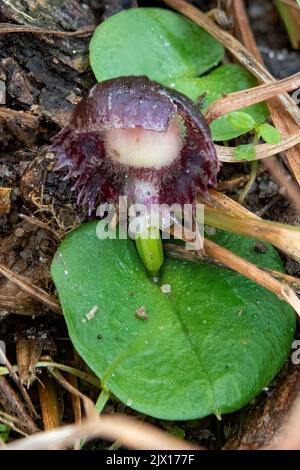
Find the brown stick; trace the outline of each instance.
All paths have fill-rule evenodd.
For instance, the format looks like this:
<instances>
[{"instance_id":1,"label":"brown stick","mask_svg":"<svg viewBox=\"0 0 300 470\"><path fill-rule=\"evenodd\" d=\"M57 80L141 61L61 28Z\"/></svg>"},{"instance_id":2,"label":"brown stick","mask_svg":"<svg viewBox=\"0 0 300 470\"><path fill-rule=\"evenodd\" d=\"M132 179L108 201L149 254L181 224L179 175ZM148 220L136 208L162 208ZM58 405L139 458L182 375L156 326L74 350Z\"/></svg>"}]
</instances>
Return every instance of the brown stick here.
<instances>
[{"instance_id":1,"label":"brown stick","mask_svg":"<svg viewBox=\"0 0 300 470\"><path fill-rule=\"evenodd\" d=\"M282 80L274 81L274 83L270 83L240 91L229 94L218 100L209 106L204 115L207 122L210 123L225 114L247 106L267 100L281 93L294 90L300 87L300 72Z\"/></svg>"},{"instance_id":2,"label":"brown stick","mask_svg":"<svg viewBox=\"0 0 300 470\"><path fill-rule=\"evenodd\" d=\"M27 33L52 35L64 37L71 37L90 36L93 32L95 28L94 26L87 27L80 29L76 31L62 31L24 25L20 25L5 23L0 23L0 34L19 33Z\"/></svg>"},{"instance_id":3,"label":"brown stick","mask_svg":"<svg viewBox=\"0 0 300 470\"><path fill-rule=\"evenodd\" d=\"M195 444L180 439L150 424L143 423L128 416L115 414L116 415L105 415L92 420L86 420L80 425L70 425L62 427L57 430L37 434L29 439L19 439L7 445L6 450L42 450L68 447L78 439L85 439L100 438L112 441L120 441L123 446L132 449L147 450L151 449L160 450L204 450L204 448Z\"/></svg>"},{"instance_id":4,"label":"brown stick","mask_svg":"<svg viewBox=\"0 0 300 470\"><path fill-rule=\"evenodd\" d=\"M232 3L234 11L237 25L244 44L258 61L258 62L263 63L262 57L258 48L252 32L243 0L237 0ZM267 103L274 125L278 128L283 135L292 134L299 132L299 122L292 119L287 108L276 98ZM286 156L292 171L299 185L300 183L300 145L297 146L286 151ZM265 163L269 172L272 174L272 165L268 163ZM298 106L293 101L291 97L290 99L292 101L291 106ZM287 191L287 195L291 198L291 197Z\"/></svg>"},{"instance_id":5,"label":"brown stick","mask_svg":"<svg viewBox=\"0 0 300 470\"><path fill-rule=\"evenodd\" d=\"M209 189L210 200L206 201L206 204L216 208L222 208L230 215L234 217L247 218L253 218L259 220L260 218L255 214L244 207L231 198L213 189ZM200 197L196 197L196 202L203 203Z\"/></svg>"},{"instance_id":6,"label":"brown stick","mask_svg":"<svg viewBox=\"0 0 300 470\"><path fill-rule=\"evenodd\" d=\"M227 48L233 56L249 70L260 82L267 83L274 80L274 78L254 56L251 52L229 33L223 30L218 26L203 13L199 9L183 0L163 0L167 5L193 20L197 24L203 28L208 32ZM287 93L283 93L279 98L285 108L294 119L296 123L300 126L300 110L289 95Z\"/></svg>"},{"instance_id":7,"label":"brown stick","mask_svg":"<svg viewBox=\"0 0 300 470\"><path fill-rule=\"evenodd\" d=\"M269 157L285 151L300 143L300 133L298 130L298 133L293 135L288 135L282 139L280 143L275 145L267 144L259 144L255 146L256 155L254 159L258 160L265 159ZM228 163L239 163L247 160L236 160L236 147L228 147L217 145L215 145L217 152L218 157L220 161Z\"/></svg>"},{"instance_id":8,"label":"brown stick","mask_svg":"<svg viewBox=\"0 0 300 470\"><path fill-rule=\"evenodd\" d=\"M172 243L164 243L164 252L172 258L186 260L186 261L197 262L202 261L220 267L229 269L225 264L218 262L203 252L190 250L186 250L183 246ZM284 283L288 285L297 292L300 292L300 279L296 277L292 276L276 271L264 268L263 270L279 281Z\"/></svg>"},{"instance_id":9,"label":"brown stick","mask_svg":"<svg viewBox=\"0 0 300 470\"><path fill-rule=\"evenodd\" d=\"M5 378L0 376L0 402L6 412L18 418L18 427L23 431L27 433L32 434L38 431L38 430L34 422L28 413L25 407L14 390Z\"/></svg>"},{"instance_id":10,"label":"brown stick","mask_svg":"<svg viewBox=\"0 0 300 470\"><path fill-rule=\"evenodd\" d=\"M272 244L292 258L300 262L300 227L293 226L276 222L259 219L238 217L227 214L222 210L205 205L205 223L210 226L233 233L237 233L243 235L261 240Z\"/></svg>"},{"instance_id":11,"label":"brown stick","mask_svg":"<svg viewBox=\"0 0 300 470\"><path fill-rule=\"evenodd\" d=\"M21 218L30 224L33 225L37 226L44 229L45 230L50 232L57 240L61 240L62 237L61 236L56 230L52 228L46 223L40 220L36 217L32 216L28 216L24 214L20 213L19 216Z\"/></svg>"},{"instance_id":12,"label":"brown stick","mask_svg":"<svg viewBox=\"0 0 300 470\"><path fill-rule=\"evenodd\" d=\"M265 271L269 273L278 280L287 284L292 288L298 293L300 293L300 278L295 277L287 274L278 272L273 270L268 269L264 269Z\"/></svg>"},{"instance_id":13,"label":"brown stick","mask_svg":"<svg viewBox=\"0 0 300 470\"><path fill-rule=\"evenodd\" d=\"M0 107L0 122L6 125L12 134L16 136L18 139L27 144L30 143L36 134L39 126L40 117L29 112L15 110L4 107Z\"/></svg>"},{"instance_id":14,"label":"brown stick","mask_svg":"<svg viewBox=\"0 0 300 470\"><path fill-rule=\"evenodd\" d=\"M256 52L252 48L252 53L235 38L231 35L220 28L203 13L195 7L182 0L164 0L167 5L183 14L191 19L197 24L202 27L207 31L228 49L234 57L252 73L260 82L267 83L275 79L265 68L261 62L261 58L258 56L259 52L256 46ZM275 125L284 135L290 133L294 134L299 131L300 121L300 110L291 97L286 92L276 98L276 103L279 99L282 105L276 105L278 109L277 116L272 114L272 118ZM299 184L300 182L300 171L299 154L295 151L290 151L287 155L288 160L292 170ZM247 42L248 48L253 47L253 43ZM284 125L282 121L283 116L287 124ZM236 0L233 3L234 7L238 2ZM289 116L293 118L295 122L292 121ZM247 31L248 37L251 37Z\"/></svg>"},{"instance_id":15,"label":"brown stick","mask_svg":"<svg viewBox=\"0 0 300 470\"><path fill-rule=\"evenodd\" d=\"M283 299L292 306L300 317L300 301L293 290L279 281L275 279L269 274L265 272L256 266L215 243L205 238L204 247L206 254L215 260L224 264L235 271L241 274L259 284L275 294L280 298Z\"/></svg>"},{"instance_id":16,"label":"brown stick","mask_svg":"<svg viewBox=\"0 0 300 470\"><path fill-rule=\"evenodd\" d=\"M45 431L49 431L58 428L60 424L60 419L59 400L56 382L49 376L47 371L46 371L39 382L38 387L39 397L42 414L43 422Z\"/></svg>"},{"instance_id":17,"label":"brown stick","mask_svg":"<svg viewBox=\"0 0 300 470\"><path fill-rule=\"evenodd\" d=\"M0 355L1 363L5 365L9 372L16 385L17 385L27 405L28 409L32 415L33 416L37 417L38 416L34 406L29 395L21 382L20 378L17 374L4 352L0 349Z\"/></svg>"},{"instance_id":18,"label":"brown stick","mask_svg":"<svg viewBox=\"0 0 300 470\"><path fill-rule=\"evenodd\" d=\"M24 277L14 272L2 265L0 265L0 272L8 279L13 283L18 286L21 290L40 302L46 305L54 312L60 314L61 310L60 306L55 297L49 294L41 288L36 286L29 281Z\"/></svg>"},{"instance_id":19,"label":"brown stick","mask_svg":"<svg viewBox=\"0 0 300 470\"><path fill-rule=\"evenodd\" d=\"M204 239L204 251L206 255L212 259L215 263L223 265L241 274L272 292L281 299L286 301L296 312L300 317L300 301L293 289L286 285L275 279L269 274L253 264L247 261L223 247L208 239ZM189 244L194 239L194 235L190 230L185 229L181 239ZM163 229L173 235L174 235L174 229L172 226L168 231L167 228ZM194 250L199 253L199 257L202 256L202 250Z\"/></svg>"}]
</instances>

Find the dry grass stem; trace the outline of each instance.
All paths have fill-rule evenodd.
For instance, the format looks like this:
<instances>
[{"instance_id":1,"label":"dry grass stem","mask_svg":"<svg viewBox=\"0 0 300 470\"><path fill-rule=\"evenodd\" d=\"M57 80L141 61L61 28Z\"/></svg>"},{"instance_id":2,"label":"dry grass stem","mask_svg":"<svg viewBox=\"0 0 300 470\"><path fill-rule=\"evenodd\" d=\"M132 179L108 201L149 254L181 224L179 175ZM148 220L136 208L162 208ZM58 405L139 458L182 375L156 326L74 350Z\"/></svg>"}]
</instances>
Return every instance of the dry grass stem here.
<instances>
[{"instance_id":1,"label":"dry grass stem","mask_svg":"<svg viewBox=\"0 0 300 470\"><path fill-rule=\"evenodd\" d=\"M51 227L46 223L33 216L28 216L24 214L19 214L19 217L24 220L30 224L41 228L51 233L57 240L61 240L62 236L54 229Z\"/></svg>"},{"instance_id":2,"label":"dry grass stem","mask_svg":"<svg viewBox=\"0 0 300 470\"><path fill-rule=\"evenodd\" d=\"M250 26L245 5L243 0L235 0L232 4L234 14L237 28L243 42L259 63L263 64L263 60L260 52L258 48ZM294 121L289 113L289 109L282 105L278 98L273 98L267 103L273 123L283 135L293 135L299 132L299 121ZM300 144L296 147L292 147L285 151L288 162L295 177L300 186ZM290 104L293 108L298 105L289 96ZM291 199L294 205L295 205L291 194L287 191L287 196ZM268 170L272 175L272 166L268 165ZM276 172L273 176L276 178Z\"/></svg>"},{"instance_id":3,"label":"dry grass stem","mask_svg":"<svg viewBox=\"0 0 300 470\"><path fill-rule=\"evenodd\" d=\"M292 91L300 87L300 72L287 78L262 85L226 95L210 105L204 114L205 119L209 123L228 113L259 102L265 101L285 91Z\"/></svg>"},{"instance_id":4,"label":"dry grass stem","mask_svg":"<svg viewBox=\"0 0 300 470\"><path fill-rule=\"evenodd\" d=\"M280 192L288 197L291 203L299 214L300 208L300 192L299 185L295 184L291 177L290 173L286 171L280 161L274 157L270 157L264 161L264 166L269 172L278 184L280 188Z\"/></svg>"},{"instance_id":5,"label":"dry grass stem","mask_svg":"<svg viewBox=\"0 0 300 470\"><path fill-rule=\"evenodd\" d=\"M2 265L0 265L0 272L8 279L17 286L24 292L36 300L44 304L55 313L61 314L61 309L59 304L55 297L48 293L43 289L34 285L24 277L14 272Z\"/></svg>"},{"instance_id":6,"label":"dry grass stem","mask_svg":"<svg viewBox=\"0 0 300 470\"><path fill-rule=\"evenodd\" d=\"M211 207L218 208L222 208L226 211L228 215L235 217L246 218L253 218L259 221L259 217L244 207L231 198L213 189L209 189L209 195L210 197L208 201L204 202ZM195 202L203 202L198 196Z\"/></svg>"},{"instance_id":7,"label":"dry grass stem","mask_svg":"<svg viewBox=\"0 0 300 470\"><path fill-rule=\"evenodd\" d=\"M218 183L217 187L217 191L224 192L230 191L244 187L247 182L249 179L249 175L241 174L243 175L238 175L225 180L220 180Z\"/></svg>"},{"instance_id":8,"label":"dry grass stem","mask_svg":"<svg viewBox=\"0 0 300 470\"><path fill-rule=\"evenodd\" d=\"M268 269L264 268L264 270L280 281L285 283L291 287L293 289L299 294L300 294L300 278L296 277L283 273Z\"/></svg>"},{"instance_id":9,"label":"dry grass stem","mask_svg":"<svg viewBox=\"0 0 300 470\"><path fill-rule=\"evenodd\" d=\"M29 438L20 439L7 445L4 450L40 450L63 449L72 446L77 440L88 440L100 438L114 442L117 441L121 442L124 447L132 449L143 450L205 450L193 444L173 436L159 429L152 425L139 422L130 417L117 415L102 415L100 416L89 418L80 425L72 425L64 426L54 431L39 433Z\"/></svg>"},{"instance_id":10,"label":"dry grass stem","mask_svg":"<svg viewBox=\"0 0 300 470\"><path fill-rule=\"evenodd\" d=\"M18 387L24 400L25 401L28 408L28 409L33 416L37 417L37 413L33 404L26 390L21 382L20 378L9 361L6 355L0 347L0 362L6 366L13 380Z\"/></svg>"},{"instance_id":11,"label":"dry grass stem","mask_svg":"<svg viewBox=\"0 0 300 470\"><path fill-rule=\"evenodd\" d=\"M205 223L210 226L233 233L236 233L261 240L270 243L285 253L292 258L300 262L300 227L296 227L271 221L265 221L260 219L235 217L231 215L228 215L222 210L206 206L204 211L205 215Z\"/></svg>"},{"instance_id":12,"label":"dry grass stem","mask_svg":"<svg viewBox=\"0 0 300 470\"><path fill-rule=\"evenodd\" d=\"M223 247L208 239L204 239L204 253L216 263L231 269L234 271L239 273L274 293L277 297L288 302L300 317L300 301L293 289L274 278L271 275L260 268L249 262ZM182 240L189 243L194 239L193 233L189 232L185 227L184 235L182 236ZM200 258L203 255L202 250L198 250ZM169 232L173 235L174 231L172 227Z\"/></svg>"},{"instance_id":13,"label":"dry grass stem","mask_svg":"<svg viewBox=\"0 0 300 470\"><path fill-rule=\"evenodd\" d=\"M269 274L251 263L238 256L208 239L205 239L204 246L206 254L216 261L226 265L226 266L252 280L258 284L264 287L291 305L298 315L300 316L300 301L293 289L274 278Z\"/></svg>"},{"instance_id":14,"label":"dry grass stem","mask_svg":"<svg viewBox=\"0 0 300 470\"><path fill-rule=\"evenodd\" d=\"M51 374L60 385L67 390L70 394L82 399L85 400L86 396L83 394L68 381L63 376L59 371L51 368L48 369Z\"/></svg>"},{"instance_id":15,"label":"dry grass stem","mask_svg":"<svg viewBox=\"0 0 300 470\"><path fill-rule=\"evenodd\" d=\"M72 408L74 416L74 423L77 424L81 424L82 422L82 413L80 397L73 393L72 392L71 397ZM74 389L78 391L78 382L77 378L73 375L72 374L68 374L67 376L67 380L71 385ZM74 450L80 450L81 446L81 444L80 440L79 440L74 443Z\"/></svg>"},{"instance_id":16,"label":"dry grass stem","mask_svg":"<svg viewBox=\"0 0 300 470\"><path fill-rule=\"evenodd\" d=\"M56 382L50 377L45 370L38 384L39 397L42 415L44 427L45 431L49 431L58 428L60 425L60 412L58 391L57 389Z\"/></svg>"},{"instance_id":17,"label":"dry grass stem","mask_svg":"<svg viewBox=\"0 0 300 470\"><path fill-rule=\"evenodd\" d=\"M192 20L207 31L228 49L233 56L258 79L259 82L266 83L274 81L274 77L268 72L262 64L262 60L251 31L248 21L247 16L242 14L236 15L237 22L240 18L244 19L243 23L240 28L242 34L243 40L247 47L243 46L237 39L227 32L223 30L198 9L194 6L189 4L183 0L164 0L168 6L178 11ZM283 93L272 101L271 113L273 122L283 135L291 134L295 134L299 131L300 123L300 110L297 105L287 93ZM300 184L300 171L299 148L287 151L287 157L292 170L299 184ZM244 8L243 0L235 0L232 4L236 9L236 4L240 6L240 14Z\"/></svg>"},{"instance_id":18,"label":"dry grass stem","mask_svg":"<svg viewBox=\"0 0 300 470\"><path fill-rule=\"evenodd\" d=\"M230 51L230 53L262 83L268 83L274 81L275 79L257 59L253 55L248 49L229 33L223 30L218 26L196 7L183 0L164 0L164 3L170 7L188 17L208 32L226 48ZM278 96L288 113L292 116L296 123L300 126L300 110L289 95L286 92Z\"/></svg>"},{"instance_id":19,"label":"dry grass stem","mask_svg":"<svg viewBox=\"0 0 300 470\"><path fill-rule=\"evenodd\" d=\"M40 358L42 352L43 346L43 340L37 339L33 339L29 340L18 334L16 341L16 356L18 368L19 377L22 384L28 388L36 379L35 372L35 368L37 363Z\"/></svg>"},{"instance_id":20,"label":"dry grass stem","mask_svg":"<svg viewBox=\"0 0 300 470\"><path fill-rule=\"evenodd\" d=\"M78 37L91 36L95 28L93 26L80 29L76 31L63 31L55 30L44 28L25 25L21 25L5 23L0 23L0 34L19 33L31 33L41 35L52 35L64 37Z\"/></svg>"},{"instance_id":21,"label":"dry grass stem","mask_svg":"<svg viewBox=\"0 0 300 470\"><path fill-rule=\"evenodd\" d=\"M54 362L45 358L41 358L46 360L40 360L36 365L36 368L42 368L53 369L51 370L57 369L71 374L98 389L100 389L100 380L95 377L83 371L67 365ZM8 368L4 366L0 366L0 376L9 374ZM14 372L18 372L18 365L10 366Z\"/></svg>"},{"instance_id":22,"label":"dry grass stem","mask_svg":"<svg viewBox=\"0 0 300 470\"><path fill-rule=\"evenodd\" d=\"M18 419L4 412L0 411L0 423L1 423L7 426L19 434L24 437L25 437L29 436L27 432L23 432L22 430L18 428ZM6 447L5 446L4 442L0 439L0 450L1 450Z\"/></svg>"},{"instance_id":23,"label":"dry grass stem","mask_svg":"<svg viewBox=\"0 0 300 470\"><path fill-rule=\"evenodd\" d=\"M225 264L218 262L213 258L207 255L205 252L201 251L186 250L185 247L172 243L165 243L164 246L164 250L167 255L173 258L177 259L181 259L192 262L203 262L215 265L216 266L228 269L228 268ZM260 268L269 274L274 278L287 285L296 291L300 293L300 279L296 277L292 276L276 271L264 268Z\"/></svg>"},{"instance_id":24,"label":"dry grass stem","mask_svg":"<svg viewBox=\"0 0 300 470\"><path fill-rule=\"evenodd\" d=\"M254 160L258 160L265 159L269 157L285 151L295 146L300 143L300 131L296 134L292 135L288 135L282 138L279 144L274 145L268 144L259 144L255 145L256 157L255 155ZM217 152L218 157L220 161L228 163L240 163L248 160L237 160L236 155L236 147L230 147L215 145Z\"/></svg>"},{"instance_id":25,"label":"dry grass stem","mask_svg":"<svg viewBox=\"0 0 300 470\"><path fill-rule=\"evenodd\" d=\"M299 259L300 237L300 228L284 224L268 221L264 221L256 215L227 196L212 189L209 191L210 195L209 207L206 203L205 213L209 214L213 214L213 219L218 213L222 220L227 219L223 227L224 230L231 231L230 223L238 220L235 232L256 238L255 232L260 231L259 238L269 242L296 259ZM202 202L198 197L197 202ZM286 243L285 239L289 240ZM220 223L216 221L217 225ZM251 229L253 225L254 230ZM265 232L263 228L265 225ZM265 233L271 231L271 233Z\"/></svg>"},{"instance_id":26,"label":"dry grass stem","mask_svg":"<svg viewBox=\"0 0 300 470\"><path fill-rule=\"evenodd\" d=\"M17 427L22 431L28 434L36 433L38 430L32 418L29 414L26 408L23 403L20 399L15 391L8 382L5 377L0 377L0 403L4 410L11 415L17 419Z\"/></svg>"}]
</instances>

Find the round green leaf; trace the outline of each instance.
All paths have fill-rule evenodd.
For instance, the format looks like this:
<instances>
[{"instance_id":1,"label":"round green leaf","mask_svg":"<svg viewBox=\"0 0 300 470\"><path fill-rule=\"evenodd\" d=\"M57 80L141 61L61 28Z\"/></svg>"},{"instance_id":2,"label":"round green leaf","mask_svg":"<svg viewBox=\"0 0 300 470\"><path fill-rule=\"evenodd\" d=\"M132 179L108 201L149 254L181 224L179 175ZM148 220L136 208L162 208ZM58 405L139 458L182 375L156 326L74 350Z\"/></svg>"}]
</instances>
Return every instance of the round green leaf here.
<instances>
[{"instance_id":1,"label":"round green leaf","mask_svg":"<svg viewBox=\"0 0 300 470\"><path fill-rule=\"evenodd\" d=\"M219 67L210 73L203 77L197 78L182 78L166 82L165 84L183 93L195 102L200 96L205 95L203 105L200 109L204 112L209 105L216 101L224 95L230 93L253 87L257 85L256 79L244 68L236 64L227 64ZM213 141L226 141L237 137L249 131L249 129L235 127L229 118L233 113L230 113L212 122L210 126L212 133ZM248 115L257 125L264 122L269 115L267 107L263 102L238 110Z\"/></svg>"},{"instance_id":2,"label":"round green leaf","mask_svg":"<svg viewBox=\"0 0 300 470\"><path fill-rule=\"evenodd\" d=\"M240 145L235 148L235 152L236 160L246 160L251 161L255 158L256 154L256 150L254 144L243 144L241 145Z\"/></svg>"},{"instance_id":3,"label":"round green leaf","mask_svg":"<svg viewBox=\"0 0 300 470\"><path fill-rule=\"evenodd\" d=\"M151 79L161 83L167 80L171 80L176 77L195 76L202 74L220 62L224 53L223 47L201 28L183 16L165 9L155 8L134 8L114 15L98 26L90 42L90 63L97 80L101 81L112 78L129 75L146 75Z\"/></svg>"},{"instance_id":4,"label":"round green leaf","mask_svg":"<svg viewBox=\"0 0 300 470\"><path fill-rule=\"evenodd\" d=\"M267 123L265 123L260 125L258 130L260 135L268 144L272 144L274 145L280 143L281 139L281 135L278 129Z\"/></svg>"},{"instance_id":5,"label":"round green leaf","mask_svg":"<svg viewBox=\"0 0 300 470\"><path fill-rule=\"evenodd\" d=\"M236 129L241 130L245 132L247 132L255 128L256 124L253 118L248 114L244 112L235 111L237 112L233 112L228 115L228 118L230 122Z\"/></svg>"},{"instance_id":6,"label":"round green leaf","mask_svg":"<svg viewBox=\"0 0 300 470\"><path fill-rule=\"evenodd\" d=\"M59 248L52 264L52 275L57 288L72 342L81 356L101 379L102 385L130 407L154 417L172 420L199 418L213 413L218 415L236 410L246 404L270 382L282 366L289 352L295 326L295 316L290 307L271 293L236 273L210 265L192 263L171 259L165 261L163 274L158 285L148 279L132 240L99 240L96 235L97 221L83 225L67 236ZM255 252L253 240L218 232L217 241L256 263L272 269L282 269L278 255L271 246L266 254ZM139 318L136 312L142 309L147 315L146 319ZM168 288L161 290L160 286L168 284Z\"/></svg>"}]
</instances>

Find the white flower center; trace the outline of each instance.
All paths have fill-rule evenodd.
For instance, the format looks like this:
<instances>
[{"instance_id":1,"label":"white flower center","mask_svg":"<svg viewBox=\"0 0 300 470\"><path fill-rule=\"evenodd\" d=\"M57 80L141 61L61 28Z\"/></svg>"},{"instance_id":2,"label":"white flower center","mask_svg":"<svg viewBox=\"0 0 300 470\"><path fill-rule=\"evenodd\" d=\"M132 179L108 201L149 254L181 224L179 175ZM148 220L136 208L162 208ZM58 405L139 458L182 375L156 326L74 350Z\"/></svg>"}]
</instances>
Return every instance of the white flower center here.
<instances>
[{"instance_id":1,"label":"white flower center","mask_svg":"<svg viewBox=\"0 0 300 470\"><path fill-rule=\"evenodd\" d=\"M157 170L169 165L176 159L182 147L184 139L184 125L179 117L175 116L171 121L167 132L157 132L149 130L145 130L140 127L125 129L111 129L105 132L105 145L106 151L110 158L123 164L139 168L153 168Z\"/></svg>"}]
</instances>

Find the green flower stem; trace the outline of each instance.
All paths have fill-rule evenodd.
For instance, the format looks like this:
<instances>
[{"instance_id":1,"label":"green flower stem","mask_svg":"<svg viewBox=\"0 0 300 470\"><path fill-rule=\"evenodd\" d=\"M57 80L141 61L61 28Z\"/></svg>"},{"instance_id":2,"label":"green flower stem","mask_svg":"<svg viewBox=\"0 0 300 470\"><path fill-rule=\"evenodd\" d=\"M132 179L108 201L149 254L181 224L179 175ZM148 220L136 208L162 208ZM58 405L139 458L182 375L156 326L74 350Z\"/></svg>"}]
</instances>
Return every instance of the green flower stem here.
<instances>
[{"instance_id":1,"label":"green flower stem","mask_svg":"<svg viewBox=\"0 0 300 470\"><path fill-rule=\"evenodd\" d=\"M251 169L250 176L249 180L246 185L241 192L239 198L239 203L243 205L244 201L251 189L256 179L258 166L258 162L257 160L253 160L252 162L251 160ZM259 130L257 129L255 133L253 141L253 145L257 145L259 141Z\"/></svg>"},{"instance_id":2,"label":"green flower stem","mask_svg":"<svg viewBox=\"0 0 300 470\"><path fill-rule=\"evenodd\" d=\"M144 233L136 239L136 244L137 250L142 261L146 269L151 277L155 277L159 276L159 272L164 260L163 250L161 238L160 233L158 228L148 227L146 233Z\"/></svg>"},{"instance_id":3,"label":"green flower stem","mask_svg":"<svg viewBox=\"0 0 300 470\"><path fill-rule=\"evenodd\" d=\"M111 396L110 392L104 389L103 388L99 396L95 405L96 409L99 414L101 414L104 409L106 404L110 398Z\"/></svg>"},{"instance_id":4,"label":"green flower stem","mask_svg":"<svg viewBox=\"0 0 300 470\"><path fill-rule=\"evenodd\" d=\"M239 199L239 203L242 204L243 204L244 201L249 192L253 185L255 181L257 174L258 163L257 160L255 160L251 162L251 168L250 177L247 183L244 188L240 194Z\"/></svg>"}]
</instances>

